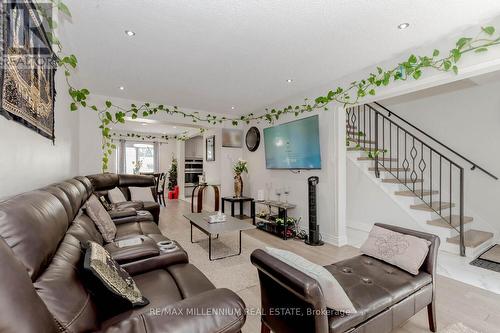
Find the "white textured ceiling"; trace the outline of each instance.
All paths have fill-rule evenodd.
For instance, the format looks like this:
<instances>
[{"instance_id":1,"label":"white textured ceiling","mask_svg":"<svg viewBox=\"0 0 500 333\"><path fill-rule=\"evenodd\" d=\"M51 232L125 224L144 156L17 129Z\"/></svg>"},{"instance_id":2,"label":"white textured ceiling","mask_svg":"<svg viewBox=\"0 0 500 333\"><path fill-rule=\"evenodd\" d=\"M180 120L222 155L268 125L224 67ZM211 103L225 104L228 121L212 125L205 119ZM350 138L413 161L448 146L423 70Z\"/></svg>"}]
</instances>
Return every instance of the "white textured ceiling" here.
<instances>
[{"instance_id":1,"label":"white textured ceiling","mask_svg":"<svg viewBox=\"0 0 500 333\"><path fill-rule=\"evenodd\" d=\"M189 136L197 134L200 132L200 127L196 126L188 126L188 125L156 120L139 118L135 119L127 118L127 121L124 123L115 124L112 129L116 131L157 134L166 135L185 135Z\"/></svg>"},{"instance_id":2,"label":"white textured ceiling","mask_svg":"<svg viewBox=\"0 0 500 333\"><path fill-rule=\"evenodd\" d=\"M395 56L402 51L419 46L466 27L479 24L500 14L500 0L280 0L65 0L73 13L73 24L64 24L63 40L67 51L75 52L80 61L80 80L95 93L138 100L144 100L221 113L242 113L258 110L268 105ZM410 28L398 31L397 24L409 21ZM124 30L133 30L138 34L132 38L126 36ZM123 92L117 88L122 85L126 87ZM290 84L285 81L289 78L295 80Z\"/></svg>"}]
</instances>

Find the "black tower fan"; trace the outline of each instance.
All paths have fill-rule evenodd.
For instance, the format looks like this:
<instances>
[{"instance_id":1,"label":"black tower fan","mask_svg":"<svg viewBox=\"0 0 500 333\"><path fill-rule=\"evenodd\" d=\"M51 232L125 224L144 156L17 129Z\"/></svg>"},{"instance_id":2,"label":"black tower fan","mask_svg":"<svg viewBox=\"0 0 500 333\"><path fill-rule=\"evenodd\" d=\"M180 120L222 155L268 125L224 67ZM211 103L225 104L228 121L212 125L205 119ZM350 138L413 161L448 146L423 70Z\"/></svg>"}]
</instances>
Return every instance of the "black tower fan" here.
<instances>
[{"instance_id":1,"label":"black tower fan","mask_svg":"<svg viewBox=\"0 0 500 333\"><path fill-rule=\"evenodd\" d=\"M316 187L320 179L316 176L308 177L308 195L309 217L309 237L305 241L306 244L313 246L319 246L324 244L324 242L320 240L320 236L319 227L317 221L317 202Z\"/></svg>"}]
</instances>

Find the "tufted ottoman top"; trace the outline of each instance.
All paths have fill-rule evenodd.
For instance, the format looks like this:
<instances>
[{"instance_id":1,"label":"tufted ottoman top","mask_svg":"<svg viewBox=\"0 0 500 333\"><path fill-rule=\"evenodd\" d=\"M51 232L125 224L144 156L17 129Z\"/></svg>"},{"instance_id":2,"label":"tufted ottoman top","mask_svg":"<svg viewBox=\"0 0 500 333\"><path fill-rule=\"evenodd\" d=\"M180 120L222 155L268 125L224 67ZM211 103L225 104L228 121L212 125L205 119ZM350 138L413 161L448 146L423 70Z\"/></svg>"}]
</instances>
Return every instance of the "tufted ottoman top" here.
<instances>
[{"instance_id":1,"label":"tufted ottoman top","mask_svg":"<svg viewBox=\"0 0 500 333\"><path fill-rule=\"evenodd\" d=\"M374 258L364 255L360 255L325 267L336 278L347 294L358 312L355 314L340 316L332 316L330 319L330 326L336 331L342 331L355 326L363 322L410 295L423 287L432 283L432 276L424 271L415 276L396 267Z\"/></svg>"}]
</instances>

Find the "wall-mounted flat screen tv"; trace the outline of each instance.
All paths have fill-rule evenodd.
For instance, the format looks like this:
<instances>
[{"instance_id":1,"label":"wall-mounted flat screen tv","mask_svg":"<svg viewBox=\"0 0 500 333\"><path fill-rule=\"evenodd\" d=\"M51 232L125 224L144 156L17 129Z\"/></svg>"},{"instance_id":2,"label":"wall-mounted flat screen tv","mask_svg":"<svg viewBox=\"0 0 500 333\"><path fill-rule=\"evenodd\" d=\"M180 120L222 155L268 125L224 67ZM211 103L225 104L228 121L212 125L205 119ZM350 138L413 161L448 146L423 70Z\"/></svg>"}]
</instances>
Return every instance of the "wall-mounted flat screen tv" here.
<instances>
[{"instance_id":1,"label":"wall-mounted flat screen tv","mask_svg":"<svg viewBox=\"0 0 500 333\"><path fill-rule=\"evenodd\" d=\"M319 120L317 115L272 127L264 129L264 137L266 164L266 169L321 169L321 159L319 137Z\"/></svg>"}]
</instances>

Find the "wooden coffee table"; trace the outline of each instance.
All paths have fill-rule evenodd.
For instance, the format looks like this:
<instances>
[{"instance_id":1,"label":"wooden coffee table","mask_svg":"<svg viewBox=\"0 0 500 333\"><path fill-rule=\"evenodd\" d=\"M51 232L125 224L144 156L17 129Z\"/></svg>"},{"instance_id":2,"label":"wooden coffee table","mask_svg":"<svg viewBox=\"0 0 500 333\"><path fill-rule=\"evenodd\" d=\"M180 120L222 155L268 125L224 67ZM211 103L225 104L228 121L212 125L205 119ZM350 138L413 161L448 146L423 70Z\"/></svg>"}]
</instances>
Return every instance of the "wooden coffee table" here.
<instances>
[{"instance_id":1,"label":"wooden coffee table","mask_svg":"<svg viewBox=\"0 0 500 333\"><path fill-rule=\"evenodd\" d=\"M215 213L201 212L203 213L193 213L185 214L184 217L190 221L191 243L198 243L193 241L193 226L208 236L209 242L209 260L212 261L239 255L241 254L241 243L242 245L241 235L242 231L254 229L257 228L251 224L244 222L230 216L226 216L226 222L210 223L208 221L209 216ZM215 239L218 238L219 234L229 233L231 232L239 232L239 248L238 253L220 257L212 258L212 236L216 235Z\"/></svg>"}]
</instances>

